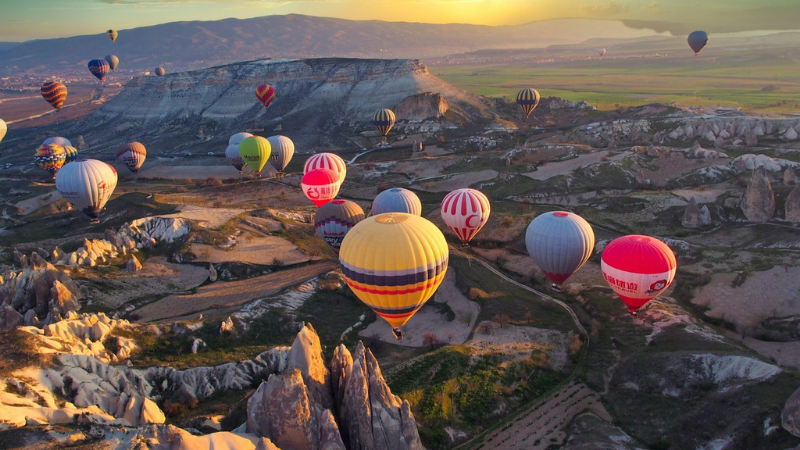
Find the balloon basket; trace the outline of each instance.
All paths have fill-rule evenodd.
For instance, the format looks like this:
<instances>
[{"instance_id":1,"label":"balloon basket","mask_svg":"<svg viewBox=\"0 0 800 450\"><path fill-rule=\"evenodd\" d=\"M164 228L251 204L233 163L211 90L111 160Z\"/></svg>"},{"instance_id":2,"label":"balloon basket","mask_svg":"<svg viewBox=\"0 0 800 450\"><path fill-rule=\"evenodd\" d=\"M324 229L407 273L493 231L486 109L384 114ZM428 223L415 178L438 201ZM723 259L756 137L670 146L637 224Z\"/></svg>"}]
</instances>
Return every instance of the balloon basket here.
<instances>
[{"instance_id":1,"label":"balloon basket","mask_svg":"<svg viewBox=\"0 0 800 450\"><path fill-rule=\"evenodd\" d=\"M403 340L403 331L398 327L393 327L392 330L392 332L397 340Z\"/></svg>"}]
</instances>

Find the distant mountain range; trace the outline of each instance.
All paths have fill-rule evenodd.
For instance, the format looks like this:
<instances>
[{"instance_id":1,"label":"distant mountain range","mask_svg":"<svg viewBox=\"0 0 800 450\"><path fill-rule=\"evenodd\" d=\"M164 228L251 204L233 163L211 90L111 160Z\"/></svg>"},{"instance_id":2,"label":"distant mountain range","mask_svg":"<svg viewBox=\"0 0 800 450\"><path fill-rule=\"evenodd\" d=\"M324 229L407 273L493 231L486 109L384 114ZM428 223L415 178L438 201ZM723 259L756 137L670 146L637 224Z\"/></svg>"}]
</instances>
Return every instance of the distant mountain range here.
<instances>
[{"instance_id":1,"label":"distant mountain range","mask_svg":"<svg viewBox=\"0 0 800 450\"><path fill-rule=\"evenodd\" d=\"M84 70L89 60L115 54L121 59L119 70L139 72L163 65L168 72L201 68L242 61L270 58L352 57L367 58L422 58L490 48L539 48L557 44L576 44L592 38L631 38L656 35L654 31L630 28L619 21L580 19L565 19L542 21L515 26L490 26L455 24L433 24L333 19L291 14L280 16L275 15L249 19L227 19L215 21L178 22L119 31L119 38L113 44L104 33L66 38L30 41L23 43L0 43L0 75L5 76L27 72L48 76Z\"/></svg>"}]
</instances>

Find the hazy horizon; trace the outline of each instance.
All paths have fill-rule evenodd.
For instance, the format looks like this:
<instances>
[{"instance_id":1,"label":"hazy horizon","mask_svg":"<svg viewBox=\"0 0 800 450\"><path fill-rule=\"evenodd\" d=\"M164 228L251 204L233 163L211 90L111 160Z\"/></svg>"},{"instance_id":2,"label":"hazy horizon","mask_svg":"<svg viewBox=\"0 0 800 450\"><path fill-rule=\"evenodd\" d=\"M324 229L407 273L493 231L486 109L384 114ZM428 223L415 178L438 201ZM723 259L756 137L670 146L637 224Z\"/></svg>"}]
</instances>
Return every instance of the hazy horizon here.
<instances>
[{"instance_id":1,"label":"hazy horizon","mask_svg":"<svg viewBox=\"0 0 800 450\"><path fill-rule=\"evenodd\" d=\"M0 41L13 42L97 34L110 28L121 30L181 21L211 21L232 18L244 19L274 15L299 14L340 19L443 24L466 24L495 26L516 25L554 19L590 19L622 21L628 26L679 35L691 29L703 29L711 33L726 33L786 31L799 29L793 18L800 16L800 3L784 0L732 0L695 5L693 0L611 0L545 0L534 4L526 0L388 0L378 2L363 0L252 0L244 2L229 0L69 0L11 0L4 3L3 16L0 20Z\"/></svg>"}]
</instances>

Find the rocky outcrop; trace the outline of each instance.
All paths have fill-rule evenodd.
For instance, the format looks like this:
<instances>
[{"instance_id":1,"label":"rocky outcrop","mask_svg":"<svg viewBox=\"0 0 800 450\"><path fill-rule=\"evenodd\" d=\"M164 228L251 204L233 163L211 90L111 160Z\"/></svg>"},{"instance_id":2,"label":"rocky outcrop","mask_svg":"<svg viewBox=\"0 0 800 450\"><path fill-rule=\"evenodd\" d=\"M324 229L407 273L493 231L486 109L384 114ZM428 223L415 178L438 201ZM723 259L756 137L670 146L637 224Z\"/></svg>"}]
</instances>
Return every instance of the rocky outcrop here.
<instances>
[{"instance_id":1,"label":"rocky outcrop","mask_svg":"<svg viewBox=\"0 0 800 450\"><path fill-rule=\"evenodd\" d=\"M708 208L705 204L702 208L698 206L695 199L691 198L682 218L681 222L683 227L690 228L701 228L711 224L711 216Z\"/></svg>"},{"instance_id":2,"label":"rocky outcrop","mask_svg":"<svg viewBox=\"0 0 800 450\"><path fill-rule=\"evenodd\" d=\"M353 355L341 344L335 351L330 370L325 367L317 333L307 324L298 335L287 358L287 371L281 374L272 375L258 389L248 402L247 432L268 438L280 448L319 450L368 449L385 450L422 449L415 422L408 403L391 393L372 354L359 342Z\"/></svg>"},{"instance_id":3,"label":"rocky outcrop","mask_svg":"<svg viewBox=\"0 0 800 450\"><path fill-rule=\"evenodd\" d=\"M112 260L144 248L150 248L163 243L172 243L189 233L191 227L188 221L180 218L146 217L122 225L119 230L106 229L104 240L93 240L85 239L83 246L71 253L53 252L53 260L55 265L80 266L84 265L93 267L99 264L109 264ZM130 271L135 267L135 262L133 267L129 263L126 268Z\"/></svg>"},{"instance_id":4,"label":"rocky outcrop","mask_svg":"<svg viewBox=\"0 0 800 450\"><path fill-rule=\"evenodd\" d=\"M409 403L392 394L385 382L377 362L371 352L359 342L353 355L341 344L335 351L334 358L331 364L333 393L336 400L340 426L343 438L349 449L354 450L378 449L382 450L399 449L423 449Z\"/></svg>"},{"instance_id":5,"label":"rocky outcrop","mask_svg":"<svg viewBox=\"0 0 800 450\"><path fill-rule=\"evenodd\" d=\"M209 282L213 282L217 281L218 277L218 274L213 264L209 263Z\"/></svg>"},{"instance_id":6,"label":"rocky outcrop","mask_svg":"<svg viewBox=\"0 0 800 450\"><path fill-rule=\"evenodd\" d=\"M781 413L781 420L783 428L796 437L800 437L800 389L798 389L789 397L784 406Z\"/></svg>"},{"instance_id":7,"label":"rocky outcrop","mask_svg":"<svg viewBox=\"0 0 800 450\"><path fill-rule=\"evenodd\" d=\"M747 187L742 201L741 208L748 220L757 223L765 223L772 219L775 209L775 198L768 178L764 167L760 167L755 170Z\"/></svg>"},{"instance_id":8,"label":"rocky outcrop","mask_svg":"<svg viewBox=\"0 0 800 450\"><path fill-rule=\"evenodd\" d=\"M795 173L793 169L791 168L787 168L784 172L783 180L785 184L790 185L798 184L797 183L797 178Z\"/></svg>"},{"instance_id":9,"label":"rocky outcrop","mask_svg":"<svg viewBox=\"0 0 800 450\"><path fill-rule=\"evenodd\" d=\"M697 159L727 158L729 156L727 154L714 150L709 150L702 148L699 142L695 141L692 147L686 150L685 153L688 158Z\"/></svg>"},{"instance_id":10,"label":"rocky outcrop","mask_svg":"<svg viewBox=\"0 0 800 450\"><path fill-rule=\"evenodd\" d=\"M795 223L800 223L800 185L794 187L787 197L785 203L785 219L790 222Z\"/></svg>"},{"instance_id":11,"label":"rocky outcrop","mask_svg":"<svg viewBox=\"0 0 800 450\"><path fill-rule=\"evenodd\" d=\"M396 116L411 121L420 121L431 118L437 119L445 115L448 109L448 105L445 99L438 93L425 92L423 93L409 96L399 102L392 109Z\"/></svg>"},{"instance_id":12,"label":"rocky outcrop","mask_svg":"<svg viewBox=\"0 0 800 450\"><path fill-rule=\"evenodd\" d=\"M800 164L787 160L778 158L774 158L761 154L746 154L738 157L731 161L731 165L740 172L750 171L762 167L771 172L780 172L785 168L796 167Z\"/></svg>"},{"instance_id":13,"label":"rocky outcrop","mask_svg":"<svg viewBox=\"0 0 800 450\"><path fill-rule=\"evenodd\" d=\"M109 127L156 122L165 125L183 123L182 128L199 126L201 122L215 122L217 131L221 128L238 131L242 124L256 121L271 128L280 123L284 128L295 130L295 146L315 146L322 139L318 130L332 130L348 128L350 121L364 125L376 110L397 105L420 117L441 111L445 105L471 120L493 120L492 105L484 99L455 87L430 74L427 67L417 60L397 59L389 60L367 59L325 58L287 61L264 60L239 63L159 77L145 76L135 77L125 85L125 89L87 119ZM281 93L271 104L269 111L252 101L252 86L267 82Z\"/></svg>"},{"instance_id":14,"label":"rocky outcrop","mask_svg":"<svg viewBox=\"0 0 800 450\"><path fill-rule=\"evenodd\" d=\"M135 255L131 255L130 259L126 265L126 271L131 272L136 272L142 270L142 266L141 262L137 259Z\"/></svg>"},{"instance_id":15,"label":"rocky outcrop","mask_svg":"<svg viewBox=\"0 0 800 450\"><path fill-rule=\"evenodd\" d=\"M79 288L65 272L48 263L37 253L32 253L29 259L23 254L20 258L20 264L25 263L26 268L19 271L6 271L0 279L0 324L0 328L8 329L21 324L41 326L59 321L70 312L80 309L79 301L81 297ZM23 318L22 324L18 321L18 317L10 311L12 309Z\"/></svg>"}]
</instances>

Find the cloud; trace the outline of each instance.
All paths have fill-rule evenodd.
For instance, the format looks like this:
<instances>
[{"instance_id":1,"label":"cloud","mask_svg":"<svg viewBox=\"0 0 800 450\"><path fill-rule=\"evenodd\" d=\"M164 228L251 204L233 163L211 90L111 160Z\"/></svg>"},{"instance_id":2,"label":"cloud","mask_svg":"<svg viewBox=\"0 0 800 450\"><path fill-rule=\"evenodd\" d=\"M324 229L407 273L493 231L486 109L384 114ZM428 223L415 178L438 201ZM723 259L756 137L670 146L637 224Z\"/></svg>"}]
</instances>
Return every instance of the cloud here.
<instances>
[{"instance_id":1,"label":"cloud","mask_svg":"<svg viewBox=\"0 0 800 450\"><path fill-rule=\"evenodd\" d=\"M628 6L616 1L610 1L609 3L601 5L585 5L580 7L580 12L586 16L595 17L619 16L628 12L630 8Z\"/></svg>"}]
</instances>

